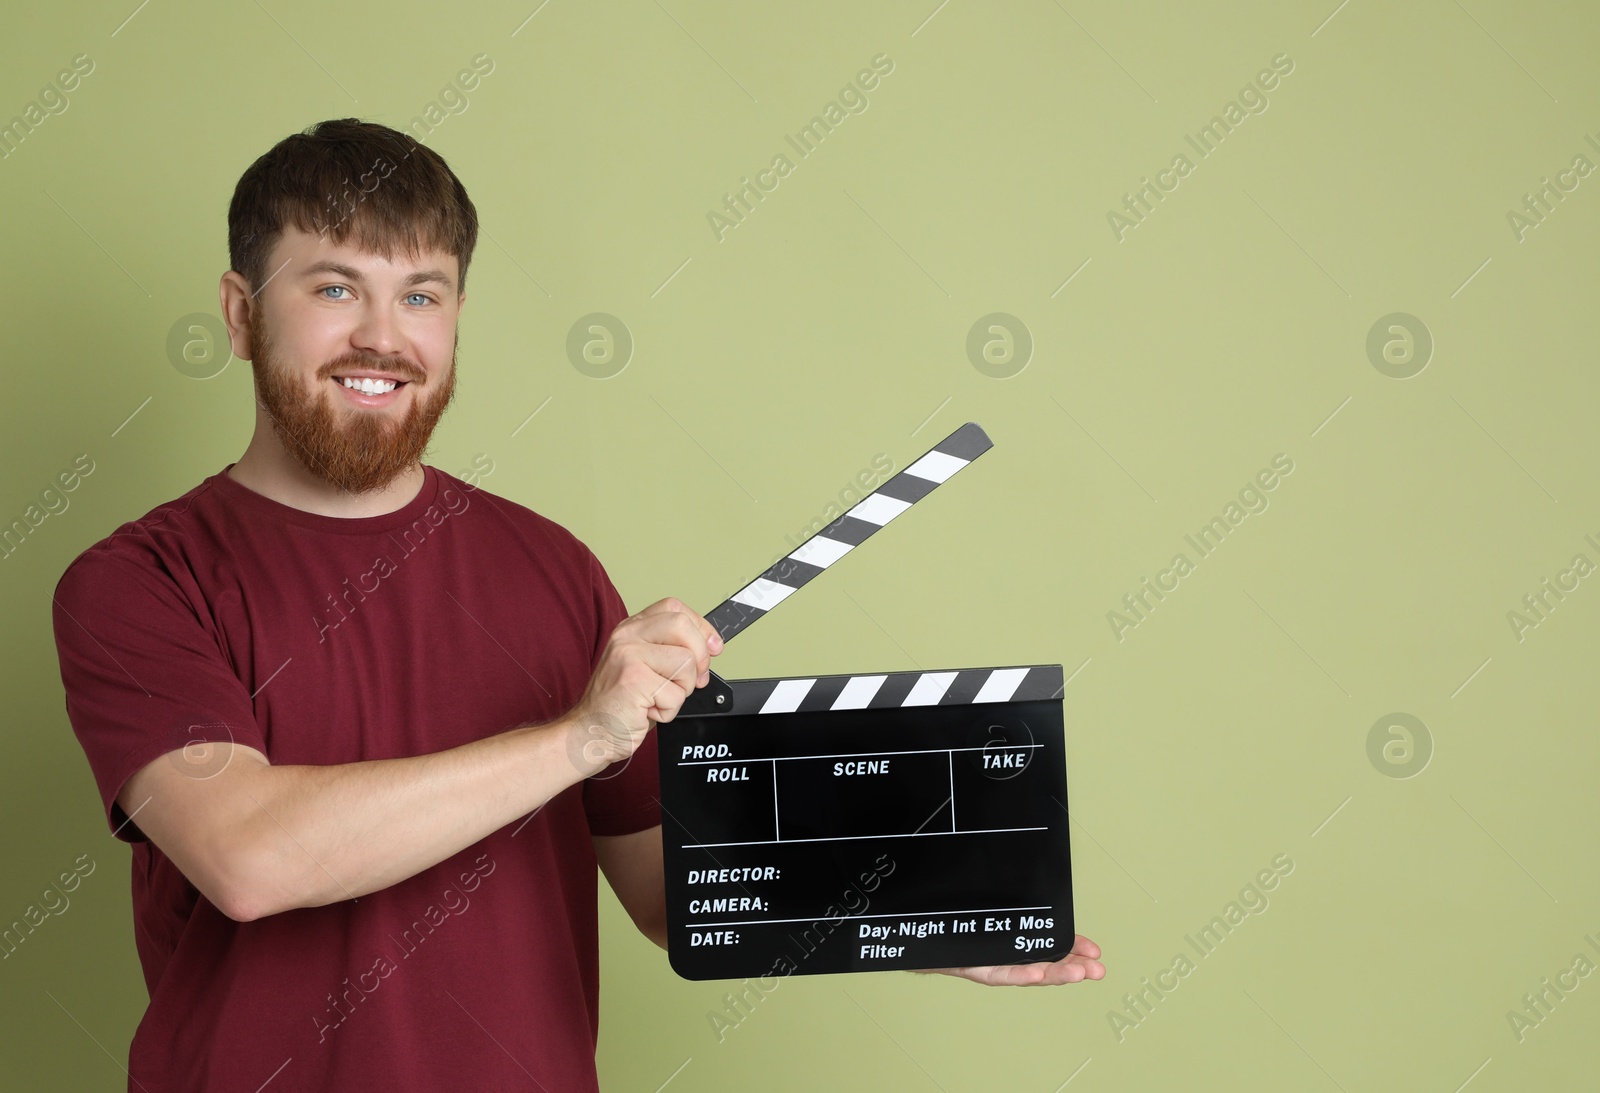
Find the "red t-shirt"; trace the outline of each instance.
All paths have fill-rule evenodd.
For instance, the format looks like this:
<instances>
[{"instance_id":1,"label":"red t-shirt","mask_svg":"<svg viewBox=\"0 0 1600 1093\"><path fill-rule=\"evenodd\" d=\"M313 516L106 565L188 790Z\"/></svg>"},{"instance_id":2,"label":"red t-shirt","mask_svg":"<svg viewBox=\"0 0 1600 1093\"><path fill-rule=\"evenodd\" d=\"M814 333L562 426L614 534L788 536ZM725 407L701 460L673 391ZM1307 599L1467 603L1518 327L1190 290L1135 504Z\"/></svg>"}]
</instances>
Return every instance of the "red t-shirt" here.
<instances>
[{"instance_id":1,"label":"red t-shirt","mask_svg":"<svg viewBox=\"0 0 1600 1093\"><path fill-rule=\"evenodd\" d=\"M632 833L660 824L654 732L633 758L561 793L541 809L407 880L357 899L235 923L206 899L138 829L138 802L127 817L114 799L131 774L192 740L234 740L282 764L337 764L438 752L523 724L552 720L576 705L610 632L629 612L597 559L579 539L544 516L427 466L421 493L403 509L380 517L343 519L302 512L255 493L221 473L120 529L76 558L57 585L54 623L68 712L118 837L131 842L135 939L151 1001L129 1049L130 1089L151 1093L270 1089L402 1092L459 1089L594 1090L598 1009L597 870L590 836Z\"/></svg>"}]
</instances>

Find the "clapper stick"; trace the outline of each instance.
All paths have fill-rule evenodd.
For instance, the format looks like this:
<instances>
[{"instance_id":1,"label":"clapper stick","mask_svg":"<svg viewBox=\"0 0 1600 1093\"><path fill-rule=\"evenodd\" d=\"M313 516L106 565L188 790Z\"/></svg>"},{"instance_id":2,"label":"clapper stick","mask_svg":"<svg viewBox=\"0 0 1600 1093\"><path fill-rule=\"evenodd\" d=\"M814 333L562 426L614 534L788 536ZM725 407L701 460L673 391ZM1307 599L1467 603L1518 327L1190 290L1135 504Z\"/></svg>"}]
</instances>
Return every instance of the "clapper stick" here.
<instances>
[{"instance_id":1,"label":"clapper stick","mask_svg":"<svg viewBox=\"0 0 1600 1093\"><path fill-rule=\"evenodd\" d=\"M980 425L969 421L851 507L844 515L815 534L704 616L727 643L790 596L994 445ZM680 710L688 715L731 711L732 689L713 671L707 685L691 693Z\"/></svg>"}]
</instances>

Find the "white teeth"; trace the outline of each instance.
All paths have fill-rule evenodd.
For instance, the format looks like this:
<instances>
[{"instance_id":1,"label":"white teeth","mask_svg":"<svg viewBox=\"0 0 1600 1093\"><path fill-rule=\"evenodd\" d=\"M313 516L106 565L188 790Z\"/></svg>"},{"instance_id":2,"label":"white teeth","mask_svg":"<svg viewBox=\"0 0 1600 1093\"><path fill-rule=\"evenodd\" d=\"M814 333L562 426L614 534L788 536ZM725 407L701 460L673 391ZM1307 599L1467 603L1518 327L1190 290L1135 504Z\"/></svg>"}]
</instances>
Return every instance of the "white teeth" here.
<instances>
[{"instance_id":1,"label":"white teeth","mask_svg":"<svg viewBox=\"0 0 1600 1093\"><path fill-rule=\"evenodd\" d=\"M343 386L368 394L380 394L387 393L395 389L397 385L396 381L388 380L378 380L370 378L353 379L347 377L342 379Z\"/></svg>"}]
</instances>

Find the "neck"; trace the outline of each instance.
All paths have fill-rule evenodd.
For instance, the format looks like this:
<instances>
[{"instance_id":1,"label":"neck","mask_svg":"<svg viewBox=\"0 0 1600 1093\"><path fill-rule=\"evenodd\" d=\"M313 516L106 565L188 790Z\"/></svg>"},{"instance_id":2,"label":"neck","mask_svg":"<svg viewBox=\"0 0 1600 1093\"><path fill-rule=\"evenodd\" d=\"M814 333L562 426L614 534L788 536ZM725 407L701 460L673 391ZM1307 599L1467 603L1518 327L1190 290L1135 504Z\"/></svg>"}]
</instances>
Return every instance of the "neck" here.
<instances>
[{"instance_id":1,"label":"neck","mask_svg":"<svg viewBox=\"0 0 1600 1093\"><path fill-rule=\"evenodd\" d=\"M230 478L254 492L301 511L339 518L356 518L380 516L399 510L416 498L424 483L424 472L420 461L398 475L382 488L369 493L353 494L337 488L310 474L300 462L283 447L264 411L258 407L255 431L246 451L226 472Z\"/></svg>"}]
</instances>

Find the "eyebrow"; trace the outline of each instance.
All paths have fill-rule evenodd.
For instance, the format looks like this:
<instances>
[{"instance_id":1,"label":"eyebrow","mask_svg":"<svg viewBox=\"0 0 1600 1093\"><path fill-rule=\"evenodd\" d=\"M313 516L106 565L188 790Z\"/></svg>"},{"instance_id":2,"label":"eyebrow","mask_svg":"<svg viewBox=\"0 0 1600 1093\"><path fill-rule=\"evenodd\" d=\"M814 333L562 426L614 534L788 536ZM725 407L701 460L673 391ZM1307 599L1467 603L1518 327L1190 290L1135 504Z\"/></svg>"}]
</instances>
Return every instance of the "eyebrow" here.
<instances>
[{"instance_id":1,"label":"eyebrow","mask_svg":"<svg viewBox=\"0 0 1600 1093\"><path fill-rule=\"evenodd\" d=\"M360 283L365 281L363 274L355 268L345 264L326 259L314 263L299 271L298 278L305 279L324 273L332 273L352 281ZM417 271L407 276L401 283L404 288L430 282L436 282L448 289L454 289L454 282L440 269L432 268Z\"/></svg>"}]
</instances>

